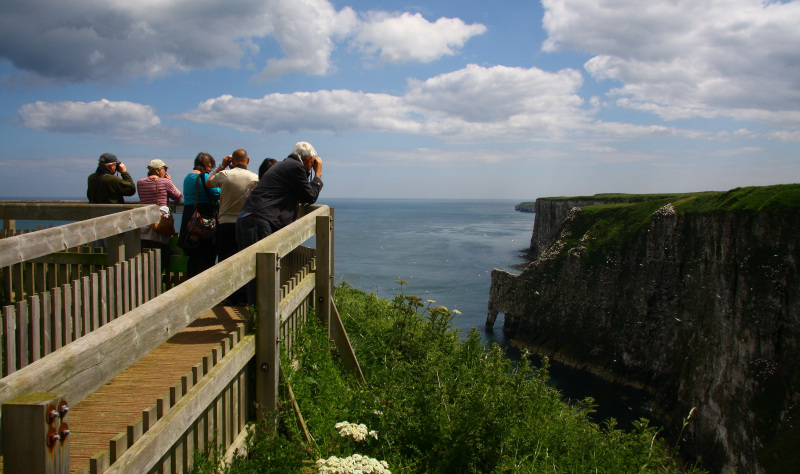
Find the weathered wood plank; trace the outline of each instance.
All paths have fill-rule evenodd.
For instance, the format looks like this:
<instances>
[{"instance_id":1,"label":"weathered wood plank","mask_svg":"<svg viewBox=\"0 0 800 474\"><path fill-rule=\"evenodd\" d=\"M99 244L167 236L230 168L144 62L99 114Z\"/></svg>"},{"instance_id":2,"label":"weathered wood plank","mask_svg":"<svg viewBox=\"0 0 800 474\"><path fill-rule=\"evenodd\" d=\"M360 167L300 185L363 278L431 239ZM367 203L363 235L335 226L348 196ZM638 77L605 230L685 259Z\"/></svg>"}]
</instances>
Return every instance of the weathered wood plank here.
<instances>
[{"instance_id":1,"label":"weathered wood plank","mask_svg":"<svg viewBox=\"0 0 800 474\"><path fill-rule=\"evenodd\" d=\"M218 395L242 369L255 354L255 341L253 336L246 336L243 341L228 353L222 361L211 369L207 377L203 377L178 403L153 425L150 430L146 433L111 466L107 473L148 472L191 426L201 415L210 404L214 403Z\"/></svg>"},{"instance_id":2,"label":"weathered wood plank","mask_svg":"<svg viewBox=\"0 0 800 474\"><path fill-rule=\"evenodd\" d=\"M20 369L26 367L29 362L29 343L28 334L29 330L28 319L28 301L21 301L16 304L17 350L17 365Z\"/></svg>"},{"instance_id":3,"label":"weathered wood plank","mask_svg":"<svg viewBox=\"0 0 800 474\"><path fill-rule=\"evenodd\" d=\"M0 268L17 263L33 259L112 236L157 222L160 217L160 212L157 205L152 204L138 207L113 214L33 232L24 235L0 239ZM4 206L0 202L0 211Z\"/></svg>"},{"instance_id":4,"label":"weathered wood plank","mask_svg":"<svg viewBox=\"0 0 800 474\"><path fill-rule=\"evenodd\" d=\"M3 330L6 335L4 351L7 355L3 360L3 376L9 375L17 370L16 343L16 309L14 305L8 305L4 307L3 316Z\"/></svg>"},{"instance_id":5,"label":"weathered wood plank","mask_svg":"<svg viewBox=\"0 0 800 474\"><path fill-rule=\"evenodd\" d=\"M41 337L40 341L41 349L41 355L44 356L53 351L52 344L52 300L50 292L45 292L41 294Z\"/></svg>"},{"instance_id":6,"label":"weathered wood plank","mask_svg":"<svg viewBox=\"0 0 800 474\"><path fill-rule=\"evenodd\" d=\"M52 307L51 330L52 328L52 352L62 347L64 339L63 328L63 298L61 288L56 287L52 289L53 300Z\"/></svg>"},{"instance_id":7,"label":"weathered wood plank","mask_svg":"<svg viewBox=\"0 0 800 474\"><path fill-rule=\"evenodd\" d=\"M63 304L62 323L62 335L63 345L66 345L74 340L72 325L73 326L72 320L73 318L72 293L72 286L65 283L62 287Z\"/></svg>"},{"instance_id":8,"label":"weathered wood plank","mask_svg":"<svg viewBox=\"0 0 800 474\"><path fill-rule=\"evenodd\" d=\"M107 271L103 269L97 272L99 287L99 299L98 303L99 309L99 317L100 319L99 324L102 326L108 323L109 319L108 314L108 298L109 290L108 285L109 281L107 277Z\"/></svg>"},{"instance_id":9,"label":"weathered wood plank","mask_svg":"<svg viewBox=\"0 0 800 474\"><path fill-rule=\"evenodd\" d=\"M35 362L41 358L41 319L42 317L40 299L39 295L36 295L28 298L28 344L30 351L30 356L29 363Z\"/></svg>"}]
</instances>

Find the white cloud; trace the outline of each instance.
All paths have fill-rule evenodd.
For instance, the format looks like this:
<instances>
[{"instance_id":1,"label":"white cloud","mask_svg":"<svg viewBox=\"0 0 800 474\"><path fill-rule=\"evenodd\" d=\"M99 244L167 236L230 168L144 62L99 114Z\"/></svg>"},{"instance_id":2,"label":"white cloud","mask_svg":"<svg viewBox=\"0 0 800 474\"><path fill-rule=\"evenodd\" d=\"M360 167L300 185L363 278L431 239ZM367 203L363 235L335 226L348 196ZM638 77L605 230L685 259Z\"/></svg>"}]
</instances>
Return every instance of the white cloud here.
<instances>
[{"instance_id":1,"label":"white cloud","mask_svg":"<svg viewBox=\"0 0 800 474\"><path fill-rule=\"evenodd\" d=\"M314 75L325 75L331 68L330 57L336 46L335 41L350 36L357 24L356 12L347 7L338 12L328 0L271 0L266 2L265 20L271 24L271 34L280 44L285 57L268 59L266 66L256 78L258 80L272 79L291 72L303 72Z\"/></svg>"},{"instance_id":2,"label":"white cloud","mask_svg":"<svg viewBox=\"0 0 800 474\"><path fill-rule=\"evenodd\" d=\"M151 130L160 128L160 119L150 106L123 101L114 102L103 99L95 102L74 102L66 101L50 103L39 101L22 106L18 112L20 122L27 127L42 132L49 132L79 134L90 134L123 138L141 135Z\"/></svg>"},{"instance_id":3,"label":"white cloud","mask_svg":"<svg viewBox=\"0 0 800 474\"><path fill-rule=\"evenodd\" d=\"M399 16L381 12L369 14L361 26L356 38L356 43L365 51L372 53L380 50L380 59L389 62L432 62L446 55L455 55L455 48L461 48L467 40L486 31L486 27L481 24L467 25L463 20L455 18L440 18L432 23L428 21L420 14L403 13Z\"/></svg>"},{"instance_id":4,"label":"white cloud","mask_svg":"<svg viewBox=\"0 0 800 474\"><path fill-rule=\"evenodd\" d=\"M244 65L261 71L252 79L259 81L270 79L292 72L323 76L335 68L330 57L339 45L352 40L366 51L381 50L381 58L390 61L431 61L455 52L472 36L486 31L484 25L466 25L462 20L442 18L432 23L417 15L404 14L393 17L380 13L371 14L365 22L349 6L337 10L329 0L243 0L235 2L198 2L190 0L155 0L139 2L78 0L67 2L59 0L41 0L36 2L0 1L0 58L6 58L19 70L38 77L71 82L104 81L109 82L140 77L153 78L177 72L222 67L238 68ZM265 43L275 39L283 55L269 58ZM386 36L390 25L393 34ZM415 45L423 45L418 52Z\"/></svg>"},{"instance_id":5,"label":"white cloud","mask_svg":"<svg viewBox=\"0 0 800 474\"><path fill-rule=\"evenodd\" d=\"M800 2L763 2L759 0L650 1L626 0L542 0L545 7L544 26L549 36L543 45L545 52L572 49L587 51L595 56L584 66L598 80L612 79L622 83L611 95L623 98L617 105L652 112L667 120L695 117L730 117L742 120L756 120L787 127L800 127L796 111L800 109L800 30Z\"/></svg>"},{"instance_id":6,"label":"white cloud","mask_svg":"<svg viewBox=\"0 0 800 474\"><path fill-rule=\"evenodd\" d=\"M403 133L418 133L445 138L473 141L490 137L525 141L557 138L572 130L586 126L591 121L577 92L583 82L579 71L568 69L553 73L534 68L485 67L470 65L461 70L431 78L425 81L411 80L406 94L397 96L340 90L268 95L260 99L239 98L226 95L205 101L194 110L181 115L187 120L228 126L240 130L264 133L315 131L335 133L372 131Z\"/></svg>"}]
</instances>

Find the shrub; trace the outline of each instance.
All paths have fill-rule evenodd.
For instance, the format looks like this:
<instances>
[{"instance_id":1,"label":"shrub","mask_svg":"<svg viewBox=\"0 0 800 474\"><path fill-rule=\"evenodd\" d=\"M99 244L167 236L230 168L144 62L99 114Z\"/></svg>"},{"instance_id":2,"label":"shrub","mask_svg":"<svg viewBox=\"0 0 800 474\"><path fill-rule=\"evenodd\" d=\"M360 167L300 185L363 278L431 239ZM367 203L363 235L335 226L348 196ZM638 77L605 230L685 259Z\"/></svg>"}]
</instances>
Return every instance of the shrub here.
<instances>
[{"instance_id":1,"label":"shrub","mask_svg":"<svg viewBox=\"0 0 800 474\"><path fill-rule=\"evenodd\" d=\"M392 472L680 472L671 452L643 418L630 433L617 429L612 421L600 427L587 418L595 406L590 398L571 406L563 402L558 392L547 384L547 364L540 368L533 367L526 358L517 363L507 359L499 345L486 346L475 328L462 338L451 324L456 312L401 294L391 302L341 284L335 291L335 301L368 383L362 385L344 371L328 347L327 332L315 318L309 318L294 360L283 360L287 376L314 441L311 446L302 446L297 440L302 439L290 411L283 412L284 428L280 435L261 435L251 443L251 457L265 463L262 468L242 459L230 466L230 472L267 472L267 464L281 463L285 473L299 468L313 473L315 460L323 464L326 459L352 459L352 455L385 463ZM364 440L339 435L343 427L365 431Z\"/></svg>"}]
</instances>

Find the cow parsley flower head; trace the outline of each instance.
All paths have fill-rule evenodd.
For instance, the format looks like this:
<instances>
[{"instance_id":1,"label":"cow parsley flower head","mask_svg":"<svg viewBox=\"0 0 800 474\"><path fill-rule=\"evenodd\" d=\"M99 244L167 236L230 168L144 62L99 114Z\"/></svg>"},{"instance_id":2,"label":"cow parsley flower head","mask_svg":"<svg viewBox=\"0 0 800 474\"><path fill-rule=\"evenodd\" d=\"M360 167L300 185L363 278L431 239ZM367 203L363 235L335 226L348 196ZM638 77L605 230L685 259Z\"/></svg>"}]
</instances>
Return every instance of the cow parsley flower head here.
<instances>
[{"instance_id":1,"label":"cow parsley flower head","mask_svg":"<svg viewBox=\"0 0 800 474\"><path fill-rule=\"evenodd\" d=\"M338 430L341 437L351 436L356 442L360 442L366 439L367 435L375 439L379 439L376 431L369 431L366 425L362 424L356 424L345 421L336 424L334 428Z\"/></svg>"},{"instance_id":2,"label":"cow parsley flower head","mask_svg":"<svg viewBox=\"0 0 800 474\"><path fill-rule=\"evenodd\" d=\"M379 461L369 457L358 454L354 454L345 458L339 458L333 455L327 459L321 459L316 461L315 465L319 473L344 474L391 474L386 461Z\"/></svg>"}]
</instances>

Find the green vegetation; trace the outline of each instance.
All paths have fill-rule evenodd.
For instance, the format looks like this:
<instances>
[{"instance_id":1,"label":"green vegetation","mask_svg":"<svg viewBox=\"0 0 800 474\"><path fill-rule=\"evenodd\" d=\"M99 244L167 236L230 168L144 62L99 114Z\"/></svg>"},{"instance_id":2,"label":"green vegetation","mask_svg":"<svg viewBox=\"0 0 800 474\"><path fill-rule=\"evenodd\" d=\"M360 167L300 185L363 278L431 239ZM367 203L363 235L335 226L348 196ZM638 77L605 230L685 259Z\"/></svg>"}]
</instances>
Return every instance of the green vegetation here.
<instances>
[{"instance_id":1,"label":"green vegetation","mask_svg":"<svg viewBox=\"0 0 800 474\"><path fill-rule=\"evenodd\" d=\"M746 213L763 212L796 212L800 207L800 184L791 184L760 187L737 188L726 192L715 192L637 195L619 194L600 194L590 197L547 198L553 200L583 200L588 199L607 200L607 203L581 207L582 209L569 224L570 235L564 243L567 250L582 246L587 251L584 262L604 263L608 252L616 252L629 246L634 238L638 238L652 222L654 212L670 203L678 215L703 214L722 212Z\"/></svg>"},{"instance_id":2,"label":"green vegetation","mask_svg":"<svg viewBox=\"0 0 800 474\"><path fill-rule=\"evenodd\" d=\"M306 444L290 402L283 401L278 434L259 428L249 441L249 457L236 459L226 472L316 472L315 461L342 462L342 458L356 454L368 456L370 463L386 462L391 472L681 472L673 457L675 449L658 437L657 430L641 420L630 433L615 428L613 421L601 426L588 420L594 404L590 398L571 406L562 401L558 392L547 384L547 368L537 369L525 361L516 364L505 357L499 346L485 347L476 329L463 338L451 323L458 313L413 296L400 295L391 301L355 290L345 283L336 289L335 300L368 383L362 385L346 372L328 346L326 329L313 317L308 320L293 359L282 363L313 440ZM211 472L217 468L217 457L198 459L196 472ZM346 421L355 424L337 428L335 424Z\"/></svg>"}]
</instances>

